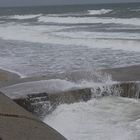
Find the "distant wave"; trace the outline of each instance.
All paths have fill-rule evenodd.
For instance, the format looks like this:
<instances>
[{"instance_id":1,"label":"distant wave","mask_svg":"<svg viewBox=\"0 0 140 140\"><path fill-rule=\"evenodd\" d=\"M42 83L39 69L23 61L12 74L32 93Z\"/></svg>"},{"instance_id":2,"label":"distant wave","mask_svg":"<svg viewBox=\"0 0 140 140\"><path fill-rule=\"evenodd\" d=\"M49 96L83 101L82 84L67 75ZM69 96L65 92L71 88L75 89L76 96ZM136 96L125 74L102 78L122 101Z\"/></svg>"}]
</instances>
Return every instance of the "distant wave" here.
<instances>
[{"instance_id":1,"label":"distant wave","mask_svg":"<svg viewBox=\"0 0 140 140\"><path fill-rule=\"evenodd\" d=\"M17 19L19 20L30 19L39 17L43 14L38 14L34 15L30 14L32 15L16 15L8 16L8 19Z\"/></svg>"},{"instance_id":2,"label":"distant wave","mask_svg":"<svg viewBox=\"0 0 140 140\"><path fill-rule=\"evenodd\" d=\"M17 40L37 43L45 43L67 45L87 46L91 48L110 48L116 50L120 50L135 51L140 52L139 41L133 40L123 40L126 39L139 39L139 38L138 34L130 34L130 36L124 33L113 33L111 37L111 33L105 33L102 35L103 31L102 33L98 33L82 32L77 32L74 36L74 33L66 32L68 33L60 32L58 33L57 31L64 28L65 30L65 27L61 26L44 26L34 25L26 26L19 24L4 24L0 26L0 38L7 40ZM109 38L113 38L115 39L101 39L102 37L106 37L106 36ZM119 35L120 39L116 40L115 38L119 38L118 37ZM96 38L100 38L100 39L96 39ZM70 37L73 36L73 38ZM79 36L79 38L76 37Z\"/></svg>"},{"instance_id":3,"label":"distant wave","mask_svg":"<svg viewBox=\"0 0 140 140\"><path fill-rule=\"evenodd\" d=\"M106 14L112 11L111 9L103 9L99 10L88 10L88 13L91 15L99 15Z\"/></svg>"},{"instance_id":4,"label":"distant wave","mask_svg":"<svg viewBox=\"0 0 140 140\"><path fill-rule=\"evenodd\" d=\"M136 12L140 12L140 9L133 9L130 11Z\"/></svg>"},{"instance_id":5,"label":"distant wave","mask_svg":"<svg viewBox=\"0 0 140 140\"><path fill-rule=\"evenodd\" d=\"M55 35L65 38L67 37L68 38L83 39L87 38L85 39L114 39L129 40L140 40L140 34L138 33L129 33L129 34L125 32L88 32L84 31L74 32L65 32L61 31L63 32L56 32Z\"/></svg>"},{"instance_id":6,"label":"distant wave","mask_svg":"<svg viewBox=\"0 0 140 140\"><path fill-rule=\"evenodd\" d=\"M122 18L113 18L105 17L107 18L91 17L60 17L46 16L42 16L38 18L38 22L49 23L67 24L98 24L96 23L108 24L112 23L116 24L120 24L131 25L140 26L140 18L124 18L126 19Z\"/></svg>"}]
</instances>

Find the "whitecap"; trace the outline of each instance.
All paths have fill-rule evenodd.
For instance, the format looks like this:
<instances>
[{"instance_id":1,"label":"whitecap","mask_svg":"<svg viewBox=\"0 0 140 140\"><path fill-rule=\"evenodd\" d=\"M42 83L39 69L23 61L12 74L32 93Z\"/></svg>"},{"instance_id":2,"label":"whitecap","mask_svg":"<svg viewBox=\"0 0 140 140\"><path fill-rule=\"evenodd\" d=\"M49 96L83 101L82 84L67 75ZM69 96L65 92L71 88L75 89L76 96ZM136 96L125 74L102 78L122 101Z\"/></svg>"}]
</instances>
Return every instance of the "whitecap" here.
<instances>
[{"instance_id":1,"label":"whitecap","mask_svg":"<svg viewBox=\"0 0 140 140\"><path fill-rule=\"evenodd\" d=\"M20 20L31 19L36 18L41 16L43 14L34 14L36 15L31 14L29 15L15 15L9 16L6 18L11 19L16 19Z\"/></svg>"},{"instance_id":2,"label":"whitecap","mask_svg":"<svg viewBox=\"0 0 140 140\"><path fill-rule=\"evenodd\" d=\"M42 16L38 18L38 22L49 23L65 24L96 24L100 23L105 24L116 24L131 25L140 26L140 18L119 18L103 17L62 17L46 16Z\"/></svg>"},{"instance_id":3,"label":"whitecap","mask_svg":"<svg viewBox=\"0 0 140 140\"><path fill-rule=\"evenodd\" d=\"M88 10L89 15L101 15L109 13L113 10L109 9L101 9L99 10Z\"/></svg>"}]
</instances>

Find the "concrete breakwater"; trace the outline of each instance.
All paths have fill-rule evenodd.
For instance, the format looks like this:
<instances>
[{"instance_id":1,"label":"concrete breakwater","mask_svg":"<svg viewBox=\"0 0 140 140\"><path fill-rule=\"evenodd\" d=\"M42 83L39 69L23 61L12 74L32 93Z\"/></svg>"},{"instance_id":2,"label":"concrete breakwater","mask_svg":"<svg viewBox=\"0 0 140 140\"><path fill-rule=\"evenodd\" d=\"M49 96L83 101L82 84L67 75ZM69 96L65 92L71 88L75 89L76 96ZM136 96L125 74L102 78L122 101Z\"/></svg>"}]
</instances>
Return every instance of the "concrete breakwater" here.
<instances>
[{"instance_id":1,"label":"concrete breakwater","mask_svg":"<svg viewBox=\"0 0 140 140\"><path fill-rule=\"evenodd\" d=\"M88 78L89 73L86 73L84 76L81 72L78 76L78 73L71 74L67 77L67 75L59 75L55 77L54 76L46 77L48 76L25 78L23 79L16 75L10 76L10 78L5 77L5 72L1 74L0 81L0 86L3 93L11 98L18 104L30 112L31 112L41 119L49 113L53 111L59 104L63 104L65 103L69 104L77 102L85 101L85 102L93 98L101 98L104 96L119 96L133 98L140 98L140 82L136 82L140 80L140 75L139 66L135 66L131 67L113 69L105 70L101 72L111 74L112 77L112 82L108 84L103 83L98 85L92 86L80 86L76 86L76 88L72 88L74 84L67 81L64 86L63 83L63 78L66 77L66 79L75 81L77 80L89 78L97 78L97 83L99 78L90 76ZM54 131L52 133L48 131L48 133L51 135L49 139L44 133L50 129L46 127L49 127L43 124L44 129L40 128L42 124L38 123L39 127L40 126L37 130L37 133L42 131L43 136L38 139L44 138L48 138L49 140L54 139L52 140L59 139L65 139L61 136L54 134L58 132ZM5 116L0 120L2 123L0 124L6 127L0 131L4 133L0 136L5 139L9 139L5 132L9 133L11 137L17 136L15 131L12 135L10 132L10 127L8 132L6 129L7 124L5 124L7 120L5 120L6 116L9 117L8 110ZM0 106L0 112L4 112L1 108L8 105L3 103L8 101L9 106L13 104L11 100L7 99L8 98L1 94L0 100L2 100L5 102L0 102L3 106ZM14 123L17 124L16 119L14 121L9 119L9 123L13 121L12 125L14 129L19 129L19 127L15 126ZM50 80L50 83L48 83L48 79L53 79L57 79L55 86L52 84L55 80ZM28 126L23 126L19 126L28 130ZM19 117L27 116L24 112L23 115ZM18 116L14 114L10 114L10 116ZM45 90L49 88L48 87L53 89L49 90ZM27 121L24 123L26 124L29 122ZM54 135L57 137L59 138L54 138ZM34 123L30 124L34 126ZM17 109L19 108L16 104ZM35 138L30 137L34 140ZM114 83L113 81L118 81ZM65 87L64 90L62 87ZM4 96L4 101L3 99ZM19 135L18 138L19 140Z\"/></svg>"},{"instance_id":2,"label":"concrete breakwater","mask_svg":"<svg viewBox=\"0 0 140 140\"><path fill-rule=\"evenodd\" d=\"M74 89L63 92L55 93L45 93L47 92L39 93L32 93L25 96L25 97L13 99L14 101L29 111L41 118L45 116L52 111L60 104L66 103L69 104L82 101L87 101L91 99L92 98L100 98L104 96L118 96L132 98L140 98L140 83L138 82L120 82L120 83L109 85L104 85L97 87L78 89Z\"/></svg>"},{"instance_id":3,"label":"concrete breakwater","mask_svg":"<svg viewBox=\"0 0 140 140\"><path fill-rule=\"evenodd\" d=\"M101 77L99 77L94 74L90 72L80 72L69 73L57 75L38 76L26 78L19 78L18 75L12 74L14 73L9 73L2 70L2 78L1 83L5 83L0 85L2 86L1 91L11 98L17 103L29 111L41 118L52 111L60 104L66 103L70 104L71 103L90 100L92 98L99 98L103 96L107 96L109 95L126 97L133 98L140 98L140 92L139 88L140 86L139 82L135 82L140 80L140 66L129 66L131 67L118 68L101 70L101 73L109 74L112 78L112 81L118 81L114 83L112 82L106 85L103 81L101 85L99 85L85 86L84 83L81 87L77 86L75 88L75 82L76 82L82 79L86 80L90 80L94 79L96 83L97 81L98 83L98 79L102 78L102 74L100 75ZM7 74L5 73L11 74L10 78L3 79L3 75ZM69 81L74 81L74 85L70 82ZM63 79L67 79L68 81L67 81Z\"/></svg>"},{"instance_id":4,"label":"concrete breakwater","mask_svg":"<svg viewBox=\"0 0 140 140\"><path fill-rule=\"evenodd\" d=\"M65 138L60 134L50 127L44 123L39 120L34 116L30 113L19 106L10 99L7 97L2 93L0 93L0 140L40 140L65 140Z\"/></svg>"}]
</instances>

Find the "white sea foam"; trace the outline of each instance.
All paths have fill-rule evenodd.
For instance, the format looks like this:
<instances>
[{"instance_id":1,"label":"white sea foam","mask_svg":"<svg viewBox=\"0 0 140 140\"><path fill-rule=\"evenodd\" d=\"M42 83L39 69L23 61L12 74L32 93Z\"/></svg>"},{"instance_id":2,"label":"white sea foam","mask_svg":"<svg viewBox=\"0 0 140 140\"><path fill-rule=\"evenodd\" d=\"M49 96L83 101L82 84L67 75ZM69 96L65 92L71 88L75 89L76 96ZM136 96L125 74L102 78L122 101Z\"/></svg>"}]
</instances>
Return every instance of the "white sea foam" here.
<instances>
[{"instance_id":1,"label":"white sea foam","mask_svg":"<svg viewBox=\"0 0 140 140\"><path fill-rule=\"evenodd\" d=\"M102 9L98 10L88 10L89 14L92 15L101 15L106 14L112 11L111 9Z\"/></svg>"},{"instance_id":2,"label":"white sea foam","mask_svg":"<svg viewBox=\"0 0 140 140\"><path fill-rule=\"evenodd\" d=\"M69 104L65 104L58 106L56 110L45 118L44 122L48 124L52 127L57 130L69 140L104 140L139 140L140 134L140 118L139 120L140 114L140 101L138 100L130 99L126 99L119 97L104 97L106 98L97 99L93 99L89 101L84 103L85 102L76 103L68 105Z\"/></svg>"},{"instance_id":3,"label":"white sea foam","mask_svg":"<svg viewBox=\"0 0 140 140\"><path fill-rule=\"evenodd\" d=\"M40 22L49 23L57 23L72 24L96 24L100 23L107 24L112 23L117 24L132 25L140 26L140 18L118 18L102 17L103 18L97 17L60 17L46 16L42 16L38 18L39 23Z\"/></svg>"},{"instance_id":4,"label":"white sea foam","mask_svg":"<svg viewBox=\"0 0 140 140\"><path fill-rule=\"evenodd\" d=\"M39 17L43 14L39 14L31 15L33 14L29 15L17 15L7 16L8 19L15 19L22 20L35 18Z\"/></svg>"},{"instance_id":5,"label":"white sea foam","mask_svg":"<svg viewBox=\"0 0 140 140\"><path fill-rule=\"evenodd\" d=\"M26 96L29 92L30 94L33 93L42 93L40 92L54 93L59 92L66 91L72 88L72 87L76 87L75 83L64 80L58 79L52 79L50 80L44 80L32 82L27 82L19 84L17 84L4 88L1 89L6 95L12 98ZM11 94L10 92L11 89Z\"/></svg>"},{"instance_id":6,"label":"white sea foam","mask_svg":"<svg viewBox=\"0 0 140 140\"><path fill-rule=\"evenodd\" d=\"M68 38L83 39L87 38L85 39L120 39L124 40L122 39L126 40L124 39L129 40L140 40L140 33L134 33L118 32L89 32L83 31L85 32L81 31L77 32L72 31L74 32L65 32L59 31L61 32L56 32L55 35L66 38L66 37Z\"/></svg>"},{"instance_id":7,"label":"white sea foam","mask_svg":"<svg viewBox=\"0 0 140 140\"><path fill-rule=\"evenodd\" d=\"M138 12L140 12L140 9L131 9L131 11Z\"/></svg>"},{"instance_id":8,"label":"white sea foam","mask_svg":"<svg viewBox=\"0 0 140 140\"><path fill-rule=\"evenodd\" d=\"M1 24L0 27L0 38L8 40L17 40L30 42L39 43L45 43L58 44L65 45L86 46L92 48L110 48L116 50L138 51L140 51L139 41L135 40L124 40L127 39L139 39L139 35L135 34L116 33L112 33L112 35L109 33L103 33L103 35L100 35L102 34L97 32L95 33L90 33L82 32L80 35L80 32L74 33L77 35L73 35L75 34L70 32L65 33L60 31L62 29L70 28L71 27L61 26L50 26L40 25L28 26L20 24ZM114 39L104 39L105 38L108 38L106 37L110 38L110 37ZM119 38L121 34L121 38L119 40ZM103 39L101 39L102 37L103 37ZM118 38L117 40L115 39Z\"/></svg>"}]
</instances>

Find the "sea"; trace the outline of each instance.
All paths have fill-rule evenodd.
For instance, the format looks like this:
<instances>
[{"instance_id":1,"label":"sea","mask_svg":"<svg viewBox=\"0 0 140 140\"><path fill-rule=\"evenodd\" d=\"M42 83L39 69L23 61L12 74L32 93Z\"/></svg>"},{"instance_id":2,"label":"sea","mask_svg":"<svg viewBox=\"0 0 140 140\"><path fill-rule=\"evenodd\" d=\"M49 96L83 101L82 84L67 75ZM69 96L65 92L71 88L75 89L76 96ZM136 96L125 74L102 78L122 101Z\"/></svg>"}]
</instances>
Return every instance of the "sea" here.
<instances>
[{"instance_id":1,"label":"sea","mask_svg":"<svg viewBox=\"0 0 140 140\"><path fill-rule=\"evenodd\" d=\"M10 7L0 8L0 68L17 73L22 77L30 77L40 75L59 75L57 74L65 75L71 73L89 72L96 74L96 71L100 69L108 69L136 65L140 65L140 3L122 3L120 4L73 5L57 6L20 7ZM132 99L113 96L107 96L109 97L94 98L86 102L81 102L70 104L61 104L50 114L44 118L44 122L54 128L69 140L140 140L140 99ZM58 79L53 79L54 83L53 88L65 88L71 82L72 86L76 85L75 81L68 81L68 79L64 77L63 82ZM78 80L79 84L83 85L88 84L92 85L99 84L93 79L89 81L83 78ZM114 82L107 76L106 78L99 76L102 83L109 82ZM59 81L61 81L61 85L60 87ZM44 84L43 86L48 86Z\"/></svg>"}]
</instances>

